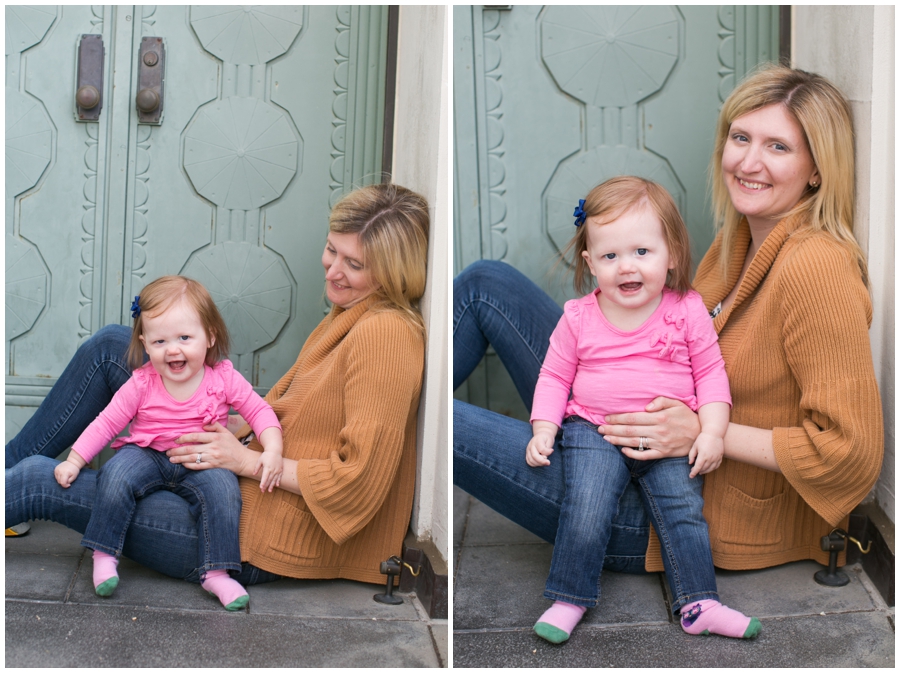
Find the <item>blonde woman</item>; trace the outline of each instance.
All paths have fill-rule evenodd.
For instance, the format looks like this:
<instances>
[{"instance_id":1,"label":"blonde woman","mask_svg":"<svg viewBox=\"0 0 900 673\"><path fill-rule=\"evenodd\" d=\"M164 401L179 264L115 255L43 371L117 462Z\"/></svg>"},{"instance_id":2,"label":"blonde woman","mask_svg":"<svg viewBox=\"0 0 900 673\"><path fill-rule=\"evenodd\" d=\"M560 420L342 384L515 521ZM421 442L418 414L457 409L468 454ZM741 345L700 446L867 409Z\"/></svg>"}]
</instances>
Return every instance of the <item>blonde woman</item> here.
<instances>
[{"instance_id":1,"label":"blonde woman","mask_svg":"<svg viewBox=\"0 0 900 673\"><path fill-rule=\"evenodd\" d=\"M380 562L399 551L410 520L416 466L415 426L424 362L424 327L417 305L424 291L429 219L427 202L419 195L397 185L375 185L352 192L334 207L322 257L326 295L334 307L305 342L295 364L266 396L283 428L283 472L279 486L270 493L260 491L256 466L262 447L239 416L229 418L228 429L216 424L179 438L183 445L168 451L169 459L191 470L225 468L238 476L241 498L215 505L240 509L241 570L233 576L244 585L284 578L343 578L381 584ZM111 325L99 331L81 347L36 414L7 446L6 505L7 527L29 519L51 519L83 533L91 512L97 473L86 469L70 487L46 498L58 454L68 447L130 375L126 357L129 329ZM161 491L140 500L124 543L124 556L171 576L198 581L197 529L185 500Z\"/></svg>"},{"instance_id":2,"label":"blonde woman","mask_svg":"<svg viewBox=\"0 0 900 673\"><path fill-rule=\"evenodd\" d=\"M821 76L774 65L753 73L734 90L721 111L710 175L721 231L699 266L693 284L712 315L729 378L733 404L722 466L706 475L703 493L715 566L728 569L760 568L805 559L828 562L818 542L836 526L846 526L848 515L876 483L883 456L883 422L867 333L872 314L865 260L853 235L853 144L849 105L839 91ZM551 332L562 312L551 299L510 266L482 261L463 271L454 282L454 386L465 380L490 343L501 357L528 408ZM521 466L520 454L532 435L528 425L461 402L454 402L454 482L510 518L551 542L556 535L564 476L552 465L538 470ZM598 431L629 458L644 460L687 455L701 429L697 414L675 399L657 398L644 409L608 417ZM634 489L622 497L603 567L625 572L663 571L660 548Z\"/></svg>"}]
</instances>

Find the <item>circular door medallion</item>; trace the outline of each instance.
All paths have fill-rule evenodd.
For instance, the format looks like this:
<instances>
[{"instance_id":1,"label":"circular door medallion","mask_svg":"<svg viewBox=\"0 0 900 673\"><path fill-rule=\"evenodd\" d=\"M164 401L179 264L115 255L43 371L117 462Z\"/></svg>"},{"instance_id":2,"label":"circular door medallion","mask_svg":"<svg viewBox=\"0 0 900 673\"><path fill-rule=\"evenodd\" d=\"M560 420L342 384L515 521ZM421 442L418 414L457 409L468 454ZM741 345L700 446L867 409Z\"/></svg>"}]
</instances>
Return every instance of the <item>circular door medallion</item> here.
<instances>
[{"instance_id":1,"label":"circular door medallion","mask_svg":"<svg viewBox=\"0 0 900 673\"><path fill-rule=\"evenodd\" d=\"M202 195L217 205L230 209L250 210L267 204L280 196L297 171L299 142L285 116L278 108L256 98L230 97L203 107L186 132L184 150L184 167L195 189Z\"/></svg>"}]
</instances>

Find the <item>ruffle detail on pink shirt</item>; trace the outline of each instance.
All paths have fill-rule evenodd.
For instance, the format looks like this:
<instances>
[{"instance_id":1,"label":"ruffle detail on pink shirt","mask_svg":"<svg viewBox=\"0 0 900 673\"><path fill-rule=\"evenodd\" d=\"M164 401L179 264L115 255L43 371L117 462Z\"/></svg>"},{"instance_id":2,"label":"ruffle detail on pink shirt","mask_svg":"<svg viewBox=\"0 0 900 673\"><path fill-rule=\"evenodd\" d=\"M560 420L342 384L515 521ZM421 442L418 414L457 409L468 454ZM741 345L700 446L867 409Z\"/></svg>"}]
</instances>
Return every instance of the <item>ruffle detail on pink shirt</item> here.
<instances>
[{"instance_id":1,"label":"ruffle detail on pink shirt","mask_svg":"<svg viewBox=\"0 0 900 673\"><path fill-rule=\"evenodd\" d=\"M686 317L681 311L674 313L672 310L664 314L664 320L666 324L674 325L676 329L680 331L684 328Z\"/></svg>"},{"instance_id":2,"label":"ruffle detail on pink shirt","mask_svg":"<svg viewBox=\"0 0 900 673\"><path fill-rule=\"evenodd\" d=\"M206 388L207 397L201 401L197 408L198 415L202 417L202 426L210 425L217 421L219 417L218 410L221 404L225 403L226 395L225 391L222 386L210 385Z\"/></svg>"},{"instance_id":3,"label":"ruffle detail on pink shirt","mask_svg":"<svg viewBox=\"0 0 900 673\"><path fill-rule=\"evenodd\" d=\"M675 335L670 332L663 332L656 329L651 336L650 345L651 348L663 343L663 345L658 354L659 358L667 358L673 361L679 356L684 349L683 347L671 344ZM678 331L682 330L685 326L686 318L683 313L669 311L663 317L664 322L668 325L672 325Z\"/></svg>"},{"instance_id":4,"label":"ruffle detail on pink shirt","mask_svg":"<svg viewBox=\"0 0 900 673\"><path fill-rule=\"evenodd\" d=\"M152 370L152 364L148 362L133 371L132 376L139 384L143 386L147 384L150 374L148 370Z\"/></svg>"}]
</instances>

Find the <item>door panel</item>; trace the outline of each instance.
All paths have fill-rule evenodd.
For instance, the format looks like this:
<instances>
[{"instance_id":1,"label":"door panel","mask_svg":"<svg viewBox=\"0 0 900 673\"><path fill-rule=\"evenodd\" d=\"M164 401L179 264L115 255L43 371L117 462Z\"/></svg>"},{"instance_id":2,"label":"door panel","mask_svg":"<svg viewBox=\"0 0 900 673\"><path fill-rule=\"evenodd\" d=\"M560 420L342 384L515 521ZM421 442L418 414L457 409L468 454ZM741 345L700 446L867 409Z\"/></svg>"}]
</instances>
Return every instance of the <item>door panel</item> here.
<instances>
[{"instance_id":1,"label":"door panel","mask_svg":"<svg viewBox=\"0 0 900 673\"><path fill-rule=\"evenodd\" d=\"M736 81L756 63L777 58L778 30L777 7L687 6L458 6L454 7L455 240L454 261L456 272L478 259L504 260L519 269L561 303L573 296L570 272L556 258L573 234L573 209L593 186L617 174L634 174L658 181L671 192L690 230L695 265L711 243L714 234L707 198L707 169L718 111ZM456 396L503 413L528 417L496 355L491 353Z\"/></svg>"},{"instance_id":2,"label":"door panel","mask_svg":"<svg viewBox=\"0 0 900 673\"><path fill-rule=\"evenodd\" d=\"M182 273L204 281L219 305L234 339L233 363L263 393L289 369L307 335L327 311L320 260L331 204L351 188L380 180L387 31L387 7L283 6L64 6L60 8L7 7L7 79L7 438L16 432L58 376L82 340L107 323L130 324L130 301L147 282L163 274ZM74 112L77 42L82 34L102 34L105 49L103 107L97 123L78 122ZM164 107L160 124L140 124L135 104L141 39L161 38L165 48Z\"/></svg>"}]
</instances>

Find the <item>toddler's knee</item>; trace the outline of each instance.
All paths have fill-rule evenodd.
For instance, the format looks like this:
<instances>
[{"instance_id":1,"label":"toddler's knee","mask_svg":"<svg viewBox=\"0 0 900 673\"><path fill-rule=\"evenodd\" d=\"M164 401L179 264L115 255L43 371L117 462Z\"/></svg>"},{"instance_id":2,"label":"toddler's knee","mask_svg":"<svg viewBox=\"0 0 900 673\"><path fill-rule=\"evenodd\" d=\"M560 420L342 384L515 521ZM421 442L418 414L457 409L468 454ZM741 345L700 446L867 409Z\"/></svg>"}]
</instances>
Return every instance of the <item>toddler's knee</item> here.
<instances>
[{"instance_id":1,"label":"toddler's knee","mask_svg":"<svg viewBox=\"0 0 900 673\"><path fill-rule=\"evenodd\" d=\"M218 493L230 498L235 497L240 498L240 488L237 476L229 470L223 468L204 470L200 481L206 490L213 489Z\"/></svg>"}]
</instances>

